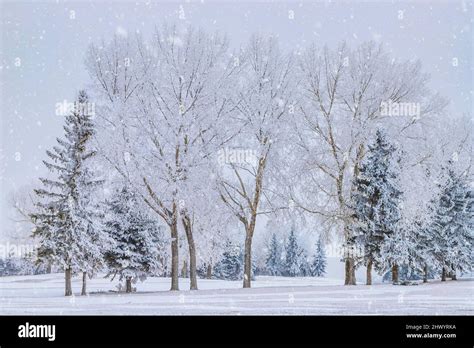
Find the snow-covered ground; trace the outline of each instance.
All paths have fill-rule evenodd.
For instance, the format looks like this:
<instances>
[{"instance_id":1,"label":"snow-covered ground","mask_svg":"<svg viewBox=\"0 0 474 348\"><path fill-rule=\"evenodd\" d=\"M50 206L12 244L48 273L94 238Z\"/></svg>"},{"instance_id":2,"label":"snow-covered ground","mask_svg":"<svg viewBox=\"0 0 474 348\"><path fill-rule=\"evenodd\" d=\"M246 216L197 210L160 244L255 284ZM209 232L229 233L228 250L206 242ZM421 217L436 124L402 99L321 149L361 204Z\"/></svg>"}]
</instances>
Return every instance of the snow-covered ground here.
<instances>
[{"instance_id":1,"label":"snow-covered ground","mask_svg":"<svg viewBox=\"0 0 474 348\"><path fill-rule=\"evenodd\" d=\"M252 289L242 289L240 281L198 280L200 290L194 291L185 290L177 292L168 291L170 283L169 278L149 278L143 283L138 283L138 293L128 294L112 292L118 282L97 277L88 282L89 296L79 296L81 285L79 277L73 280L73 289L76 296L68 298L63 296L64 286L63 273L34 276L17 276L0 278L0 314L5 315L72 315L107 314L130 315L271 315L281 314L302 315L386 314L391 315L421 315L425 314L454 315L474 315L474 279L464 279L444 282L434 281L416 286L394 286L390 284L343 286L339 278L309 278L257 277ZM180 289L188 289L189 283L187 279L180 279Z\"/></svg>"}]
</instances>

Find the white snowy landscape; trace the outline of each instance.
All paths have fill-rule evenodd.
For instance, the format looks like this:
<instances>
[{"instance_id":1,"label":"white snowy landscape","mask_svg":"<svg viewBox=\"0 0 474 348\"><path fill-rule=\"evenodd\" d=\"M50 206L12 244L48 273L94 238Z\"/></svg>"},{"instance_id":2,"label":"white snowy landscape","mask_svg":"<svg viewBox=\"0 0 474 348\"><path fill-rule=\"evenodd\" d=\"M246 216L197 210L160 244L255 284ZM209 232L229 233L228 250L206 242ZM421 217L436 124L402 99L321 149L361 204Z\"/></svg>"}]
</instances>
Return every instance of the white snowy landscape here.
<instances>
[{"instance_id":1,"label":"white snowy landscape","mask_svg":"<svg viewBox=\"0 0 474 348\"><path fill-rule=\"evenodd\" d=\"M361 2L356 6L345 2L235 2L89 1L1 2L1 13L0 274L0 315L59 315L198 315L473 315L474 276L474 156L472 62L472 2L443 3Z\"/></svg>"},{"instance_id":2,"label":"white snowy landscape","mask_svg":"<svg viewBox=\"0 0 474 348\"><path fill-rule=\"evenodd\" d=\"M253 289L242 289L241 281L209 280L199 281L200 290L169 292L169 278L150 278L140 285L140 292L130 294L110 292L115 289L108 280L97 278L89 282L90 291L88 296L75 296L67 298L63 296L64 279L62 274L50 274L38 276L14 276L1 279L0 315L251 315L474 315L474 280L462 279L444 284L436 281L416 286L394 286L390 284L375 284L371 286L360 285L348 288L341 285L341 279L319 278L314 279L261 276L253 283ZM80 288L80 280L73 280L73 287ZM183 280L183 288L189 287L189 280Z\"/></svg>"},{"instance_id":3,"label":"white snowy landscape","mask_svg":"<svg viewBox=\"0 0 474 348\"><path fill-rule=\"evenodd\" d=\"M89 282L89 296L80 296L81 279L76 278L72 281L76 296L67 298L63 296L64 277L62 273L31 276L12 276L0 278L0 315L257 315L474 315L474 279L469 277L463 278L443 284L437 280L425 284L406 286L396 286L378 281L373 286L367 286L362 283L356 286L348 287L343 286L343 273L338 260L330 258L328 270L334 276L322 278L258 276L252 285L252 289L242 289L241 281L234 281L199 279L199 290L193 291L188 290L173 292L169 291L170 278L149 277L145 282L137 284L138 292L130 294L116 292L118 282L98 277ZM189 288L189 279L180 279L183 290Z\"/></svg>"}]
</instances>

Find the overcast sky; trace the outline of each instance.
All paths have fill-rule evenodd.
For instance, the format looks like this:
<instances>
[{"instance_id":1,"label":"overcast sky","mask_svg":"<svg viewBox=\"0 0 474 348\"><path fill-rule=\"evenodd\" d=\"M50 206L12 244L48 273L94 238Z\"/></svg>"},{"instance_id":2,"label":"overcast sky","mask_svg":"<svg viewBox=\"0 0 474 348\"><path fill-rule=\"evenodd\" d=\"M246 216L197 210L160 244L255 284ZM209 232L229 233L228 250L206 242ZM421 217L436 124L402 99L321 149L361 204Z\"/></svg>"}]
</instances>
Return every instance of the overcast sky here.
<instances>
[{"instance_id":1,"label":"overcast sky","mask_svg":"<svg viewBox=\"0 0 474 348\"><path fill-rule=\"evenodd\" d=\"M24 185L38 182L37 178L46 172L41 162L45 157L45 150L53 145L57 136L62 136L63 117L55 115L56 104L65 100L72 101L77 91L88 85L88 77L83 65L84 53L90 43L109 38L115 33L126 35L139 31L149 37L154 27L165 22L181 25L191 24L209 31L221 31L227 33L233 46L241 45L253 32L272 33L279 36L281 44L287 49L298 49L313 41L321 45L327 44L333 46L344 40L352 46L368 40L381 41L396 59L421 59L425 71L431 74L431 87L451 100L450 111L453 115L472 114L473 105L472 34L472 1L358 2L353 1L311 2L300 1L256 2L229 1L221 2L204 0L195 2L121 1L112 3L107 1L73 1L15 2L1 1L0 20L0 135L0 234L15 227L8 217L10 209L7 200L9 192Z\"/></svg>"}]
</instances>

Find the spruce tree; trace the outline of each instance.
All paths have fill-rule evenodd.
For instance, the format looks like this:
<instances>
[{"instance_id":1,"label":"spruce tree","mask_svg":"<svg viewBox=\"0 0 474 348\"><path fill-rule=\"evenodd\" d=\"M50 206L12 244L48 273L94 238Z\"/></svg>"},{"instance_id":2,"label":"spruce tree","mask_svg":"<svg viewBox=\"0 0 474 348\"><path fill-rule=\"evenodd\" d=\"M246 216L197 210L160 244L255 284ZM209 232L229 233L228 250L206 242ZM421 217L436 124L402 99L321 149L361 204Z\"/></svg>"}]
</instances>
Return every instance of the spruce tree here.
<instances>
[{"instance_id":1,"label":"spruce tree","mask_svg":"<svg viewBox=\"0 0 474 348\"><path fill-rule=\"evenodd\" d=\"M44 262L57 264L65 269L65 296L72 296L71 278L73 273L77 272L92 273L101 267L103 250L107 243L99 225L100 218L97 213L97 206L93 201L93 192L104 182L95 178L95 174L89 165L96 153L91 147L91 139L94 133L94 127L90 115L86 113L84 107L89 101L86 93L81 91L75 104L74 110L66 118L64 139L57 138L58 145L46 153L50 161L43 161L48 170L55 175L54 179L40 178L44 187L34 190L39 199L36 205L36 211L30 215L35 225L34 236L39 239L38 256ZM85 293L85 282L82 289Z\"/></svg>"},{"instance_id":2,"label":"spruce tree","mask_svg":"<svg viewBox=\"0 0 474 348\"><path fill-rule=\"evenodd\" d=\"M367 267L367 284L371 285L371 275L372 267L380 271L391 265L394 275L394 281L397 281L396 276L398 265L395 244L400 236L398 225L400 218L400 204L401 192L398 187L396 168L394 164L395 147L388 141L384 131L377 130L373 144L368 145L368 152L359 169L359 173L354 182L354 190L352 194L351 201L353 212L354 224L352 228L355 241L362 247L364 254L364 261ZM389 248L389 241L393 242Z\"/></svg>"},{"instance_id":3,"label":"spruce tree","mask_svg":"<svg viewBox=\"0 0 474 348\"><path fill-rule=\"evenodd\" d=\"M275 233L273 233L272 236L266 260L266 269L268 274L273 276L277 276L281 275L282 267L281 253L281 249L278 243L277 238Z\"/></svg>"},{"instance_id":4,"label":"spruce tree","mask_svg":"<svg viewBox=\"0 0 474 348\"><path fill-rule=\"evenodd\" d=\"M231 242L227 242L225 248L224 252L221 259L217 264L215 268L215 274L216 278L220 279L231 280L239 280L243 279L243 255L242 248L235 244Z\"/></svg>"},{"instance_id":5,"label":"spruce tree","mask_svg":"<svg viewBox=\"0 0 474 348\"><path fill-rule=\"evenodd\" d=\"M324 245L322 241L321 237L319 237L317 242L315 254L313 258L313 260L311 264L311 275L315 277L323 277L326 272L326 266L327 262L326 258Z\"/></svg>"},{"instance_id":6,"label":"spruce tree","mask_svg":"<svg viewBox=\"0 0 474 348\"><path fill-rule=\"evenodd\" d=\"M427 216L427 222L422 222L420 217L411 225L411 235L414 251L412 254L414 267L417 272L422 274L423 282L426 283L429 279L433 278L433 265L436 264L433 251L434 245L433 231L429 223L431 220L431 216Z\"/></svg>"},{"instance_id":7,"label":"spruce tree","mask_svg":"<svg viewBox=\"0 0 474 348\"><path fill-rule=\"evenodd\" d=\"M398 226L395 232L389 235L383 245L382 255L385 267L385 269L391 268L390 274L394 284L398 284L399 280L407 280L402 277L401 270L404 266L410 269L414 267L415 261L414 255L416 252L416 245L411 237L411 230L406 226Z\"/></svg>"},{"instance_id":8,"label":"spruce tree","mask_svg":"<svg viewBox=\"0 0 474 348\"><path fill-rule=\"evenodd\" d=\"M109 271L108 276L112 275L114 277L118 275L120 280L126 279L126 292L132 292L132 282L134 283L138 280L144 280L158 268L159 255L158 242L158 236L159 226L144 213L138 197L126 185L115 191L111 199L106 202L107 210L107 216L105 224L106 231L113 242L112 247L105 253L105 258Z\"/></svg>"},{"instance_id":9,"label":"spruce tree","mask_svg":"<svg viewBox=\"0 0 474 348\"><path fill-rule=\"evenodd\" d=\"M290 232L287 243L285 247L284 275L293 277L303 275L307 272L308 267L304 251L300 247L298 243L296 235L293 229Z\"/></svg>"},{"instance_id":10,"label":"spruce tree","mask_svg":"<svg viewBox=\"0 0 474 348\"><path fill-rule=\"evenodd\" d=\"M452 163L449 163L449 167L445 169L446 173L446 177L440 189L440 194L434 207L434 214L432 228L434 242L433 253L435 259L441 271L441 278L444 281L448 275L455 279L457 270L464 272L471 270L472 266L471 261L471 251L474 244L474 238L473 229L474 225L473 218L473 196L472 189L469 188L464 177L457 176L452 167Z\"/></svg>"},{"instance_id":11,"label":"spruce tree","mask_svg":"<svg viewBox=\"0 0 474 348\"><path fill-rule=\"evenodd\" d=\"M308 255L305 249L301 248L300 250L301 250L299 261L300 269L300 276L311 276L311 261L309 256L308 258Z\"/></svg>"}]
</instances>

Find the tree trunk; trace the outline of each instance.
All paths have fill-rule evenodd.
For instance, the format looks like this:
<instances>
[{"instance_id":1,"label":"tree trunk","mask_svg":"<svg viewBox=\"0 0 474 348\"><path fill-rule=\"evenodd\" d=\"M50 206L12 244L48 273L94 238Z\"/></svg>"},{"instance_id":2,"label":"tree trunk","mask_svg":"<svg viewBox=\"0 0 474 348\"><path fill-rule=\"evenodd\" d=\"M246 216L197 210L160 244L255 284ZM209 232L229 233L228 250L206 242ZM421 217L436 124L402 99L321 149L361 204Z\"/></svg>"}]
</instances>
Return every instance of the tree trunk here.
<instances>
[{"instance_id":1,"label":"tree trunk","mask_svg":"<svg viewBox=\"0 0 474 348\"><path fill-rule=\"evenodd\" d=\"M179 260L178 237L178 233L177 222L175 218L170 227L171 241L171 291L175 291L179 290L179 282L178 278L179 274Z\"/></svg>"},{"instance_id":2,"label":"tree trunk","mask_svg":"<svg viewBox=\"0 0 474 348\"><path fill-rule=\"evenodd\" d=\"M255 190L253 197L253 203L249 204L249 208L251 208L251 214L249 220L243 220L245 227L246 236L245 240L244 261L244 271L243 288L251 288L252 266L252 240L256 225L258 208L260 200L260 196L262 192L262 188L264 175L264 171L266 166L266 161L269 149L268 147L267 153L259 158L257 173L256 175ZM269 140L266 136L263 144L267 144Z\"/></svg>"},{"instance_id":3,"label":"tree trunk","mask_svg":"<svg viewBox=\"0 0 474 348\"><path fill-rule=\"evenodd\" d=\"M189 251L189 260L190 264L189 266L190 286L190 290L198 290L197 281L197 270L196 253L195 244L193 236L193 229L191 220L188 215L185 215L182 220L183 226L184 227L187 239Z\"/></svg>"},{"instance_id":4,"label":"tree trunk","mask_svg":"<svg viewBox=\"0 0 474 348\"><path fill-rule=\"evenodd\" d=\"M71 296L72 294L72 285L71 280L72 276L72 272L71 268L67 268L65 271L65 296Z\"/></svg>"},{"instance_id":5,"label":"tree trunk","mask_svg":"<svg viewBox=\"0 0 474 348\"><path fill-rule=\"evenodd\" d=\"M350 230L346 222L344 227L345 233L346 244L345 249L345 285L356 285L355 266L354 250L350 242L351 241Z\"/></svg>"},{"instance_id":6,"label":"tree trunk","mask_svg":"<svg viewBox=\"0 0 474 348\"><path fill-rule=\"evenodd\" d=\"M87 272L83 272L82 283L82 287L81 296L83 296L87 295Z\"/></svg>"},{"instance_id":7,"label":"tree trunk","mask_svg":"<svg viewBox=\"0 0 474 348\"><path fill-rule=\"evenodd\" d=\"M207 272L206 277L207 279L211 279L212 277L212 265L209 263L207 266Z\"/></svg>"},{"instance_id":8,"label":"tree trunk","mask_svg":"<svg viewBox=\"0 0 474 348\"><path fill-rule=\"evenodd\" d=\"M131 293L132 291L132 278L130 277L126 277L126 293Z\"/></svg>"},{"instance_id":9,"label":"tree trunk","mask_svg":"<svg viewBox=\"0 0 474 348\"><path fill-rule=\"evenodd\" d=\"M428 266L426 263L424 266L424 270L423 283L427 283L428 281Z\"/></svg>"},{"instance_id":10,"label":"tree trunk","mask_svg":"<svg viewBox=\"0 0 474 348\"><path fill-rule=\"evenodd\" d=\"M446 281L446 270L444 266L443 266L442 270L441 281Z\"/></svg>"},{"instance_id":11,"label":"tree trunk","mask_svg":"<svg viewBox=\"0 0 474 348\"><path fill-rule=\"evenodd\" d=\"M392 282L393 284L397 284L399 281L399 268L397 264L393 264L392 269Z\"/></svg>"},{"instance_id":12,"label":"tree trunk","mask_svg":"<svg viewBox=\"0 0 474 348\"><path fill-rule=\"evenodd\" d=\"M351 265L351 276L352 284L350 285L356 285L356 281L355 268L356 270L355 264L355 260L356 259L352 258Z\"/></svg>"},{"instance_id":13,"label":"tree trunk","mask_svg":"<svg viewBox=\"0 0 474 348\"><path fill-rule=\"evenodd\" d=\"M248 231L246 234L245 244L244 263L244 272L243 287L246 288L250 288L251 286L251 251L252 237L251 235Z\"/></svg>"},{"instance_id":14,"label":"tree trunk","mask_svg":"<svg viewBox=\"0 0 474 348\"><path fill-rule=\"evenodd\" d=\"M187 266L187 262L185 259L183 262L183 265L181 269L181 277L183 278L187 278L188 276Z\"/></svg>"},{"instance_id":15,"label":"tree trunk","mask_svg":"<svg viewBox=\"0 0 474 348\"><path fill-rule=\"evenodd\" d=\"M47 270L45 271L49 274L53 273L52 272L52 263L48 263L47 266Z\"/></svg>"},{"instance_id":16,"label":"tree trunk","mask_svg":"<svg viewBox=\"0 0 474 348\"><path fill-rule=\"evenodd\" d=\"M372 263L373 263L371 258L370 257L367 263L367 270L366 281L366 285L372 285L372 278L371 274L372 270Z\"/></svg>"},{"instance_id":17,"label":"tree trunk","mask_svg":"<svg viewBox=\"0 0 474 348\"><path fill-rule=\"evenodd\" d=\"M356 285L355 262L354 255L352 254L353 250L348 249L345 262L345 285ZM337 195L339 204L339 208L341 212L346 212L347 205L344 196L343 191L344 175L347 162L348 161L344 161L344 166L339 172L336 182ZM352 182L359 176L360 170L359 164L362 160L364 156L364 144L362 143L358 145L356 155L356 159L354 164ZM349 226L349 221L346 220L344 223L344 233L346 244L351 240L351 234ZM336 146L333 139L331 135L331 142L334 150ZM333 149L333 154L337 161L337 155ZM352 183L351 192L353 191L353 185Z\"/></svg>"},{"instance_id":18,"label":"tree trunk","mask_svg":"<svg viewBox=\"0 0 474 348\"><path fill-rule=\"evenodd\" d=\"M355 268L354 263L354 259L351 257L346 257L345 262L345 285L356 285Z\"/></svg>"},{"instance_id":19,"label":"tree trunk","mask_svg":"<svg viewBox=\"0 0 474 348\"><path fill-rule=\"evenodd\" d=\"M198 289L197 280L197 269L196 254L194 240L192 236L192 234L190 240L188 240L189 251L190 263L189 268L190 286L190 290L196 290Z\"/></svg>"},{"instance_id":20,"label":"tree trunk","mask_svg":"<svg viewBox=\"0 0 474 348\"><path fill-rule=\"evenodd\" d=\"M345 280L344 284L346 285L350 285L351 281L350 263L349 258L346 258L345 261Z\"/></svg>"}]
</instances>

